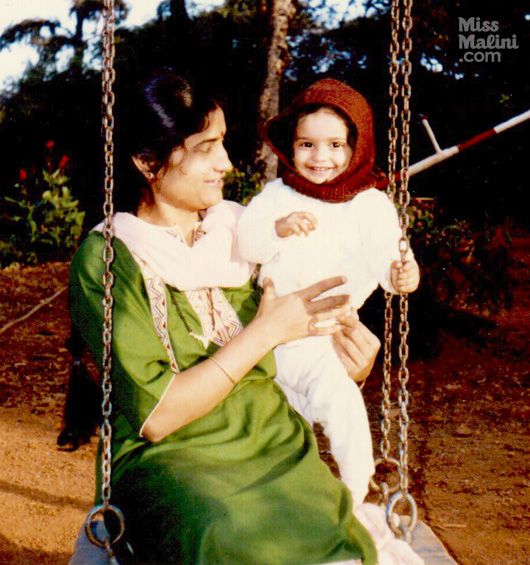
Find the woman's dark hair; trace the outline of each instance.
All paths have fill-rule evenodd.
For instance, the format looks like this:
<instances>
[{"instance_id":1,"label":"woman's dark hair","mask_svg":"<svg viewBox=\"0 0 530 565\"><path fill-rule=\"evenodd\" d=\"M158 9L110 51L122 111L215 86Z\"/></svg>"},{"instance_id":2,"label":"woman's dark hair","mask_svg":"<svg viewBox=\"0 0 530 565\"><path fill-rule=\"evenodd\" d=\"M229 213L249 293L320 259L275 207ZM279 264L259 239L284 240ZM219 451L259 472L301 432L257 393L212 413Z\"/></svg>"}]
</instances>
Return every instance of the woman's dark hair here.
<instances>
[{"instance_id":1,"label":"woman's dark hair","mask_svg":"<svg viewBox=\"0 0 530 565\"><path fill-rule=\"evenodd\" d=\"M269 137L276 147L287 157L292 161L293 153L293 146L295 137L295 133L299 120L303 117L316 112L322 109L326 109L332 111L342 119L348 128L347 143L355 150L357 135L357 130L355 126L344 112L338 108L325 104L314 103L306 105L284 119L271 124L269 130Z\"/></svg>"},{"instance_id":2,"label":"woman's dark hair","mask_svg":"<svg viewBox=\"0 0 530 565\"><path fill-rule=\"evenodd\" d=\"M116 209L135 213L141 201L152 202L151 190L143 174L139 171L132 161L133 156L138 157L150 165L150 172L156 173L167 164L171 152L182 144L187 137L208 128L208 114L220 105L216 98L206 89L168 68L164 68L153 73L146 79L137 83L135 91L131 92L131 85L123 85L122 92L118 94L117 99L122 108L117 110L117 149L116 172L117 185L116 198Z\"/></svg>"}]
</instances>

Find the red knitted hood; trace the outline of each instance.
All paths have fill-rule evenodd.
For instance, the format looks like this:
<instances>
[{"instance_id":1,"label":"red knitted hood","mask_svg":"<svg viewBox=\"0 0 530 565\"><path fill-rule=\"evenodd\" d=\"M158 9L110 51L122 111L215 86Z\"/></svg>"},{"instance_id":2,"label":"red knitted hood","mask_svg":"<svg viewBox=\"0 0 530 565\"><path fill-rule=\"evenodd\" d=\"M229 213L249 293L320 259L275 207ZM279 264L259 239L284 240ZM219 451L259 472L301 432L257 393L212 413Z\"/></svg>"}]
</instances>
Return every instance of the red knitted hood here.
<instances>
[{"instance_id":1,"label":"red knitted hood","mask_svg":"<svg viewBox=\"0 0 530 565\"><path fill-rule=\"evenodd\" d=\"M374 171L375 151L372 110L365 98L355 90L343 83L333 79L322 79L300 93L284 111L267 122L264 133L265 139L281 162L281 176L285 184L306 195L329 202L341 202L349 200L363 190L375 186L377 177ZM298 114L308 107L319 105L328 106L337 109L340 115L348 119L356 134L356 144L348 168L333 180L320 184L316 184L302 177L295 169L292 162L292 145Z\"/></svg>"}]
</instances>

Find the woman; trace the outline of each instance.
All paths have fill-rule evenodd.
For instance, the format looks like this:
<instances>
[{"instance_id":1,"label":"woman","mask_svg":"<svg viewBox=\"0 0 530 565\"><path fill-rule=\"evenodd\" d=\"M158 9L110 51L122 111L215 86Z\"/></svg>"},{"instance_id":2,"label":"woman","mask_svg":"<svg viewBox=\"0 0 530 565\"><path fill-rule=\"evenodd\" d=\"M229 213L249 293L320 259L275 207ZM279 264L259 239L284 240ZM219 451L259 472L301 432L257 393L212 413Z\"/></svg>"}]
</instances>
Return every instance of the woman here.
<instances>
[{"instance_id":1,"label":"woman","mask_svg":"<svg viewBox=\"0 0 530 565\"><path fill-rule=\"evenodd\" d=\"M336 562L383 564L387 549L378 553L370 534L352 514L350 494L320 460L311 428L288 404L273 379L275 370L271 351L276 345L309 335L322 335L341 329L336 338L351 375L361 380L370 372L379 344L367 328L342 315L347 296L319 298L321 293L345 282L340 278L326 280L291 295L278 298L271 283L266 282L259 307L251 277L253 267L237 258L233 239L240 206L222 201L223 178L231 165L223 143L225 124L222 110L214 100L167 70L146 83L128 125L134 126L124 139L142 190L132 213L115 215L113 375L113 502L125 512L128 536L138 562L153 564L302 564ZM88 236L71 263L71 312L74 323L97 358L101 359L103 239L97 230ZM404 543L385 539L386 548L393 545L395 554L408 550ZM334 328L317 322L339 318ZM371 528L370 516L362 519Z\"/></svg>"}]
</instances>

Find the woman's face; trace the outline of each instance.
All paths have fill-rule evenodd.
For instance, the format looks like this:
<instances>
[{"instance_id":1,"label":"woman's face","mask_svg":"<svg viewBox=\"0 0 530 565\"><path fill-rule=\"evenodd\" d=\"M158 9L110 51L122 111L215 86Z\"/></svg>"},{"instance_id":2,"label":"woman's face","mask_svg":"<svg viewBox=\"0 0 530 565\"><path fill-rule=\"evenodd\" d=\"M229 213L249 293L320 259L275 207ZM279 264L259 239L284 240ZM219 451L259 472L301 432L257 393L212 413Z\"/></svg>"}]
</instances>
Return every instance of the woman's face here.
<instances>
[{"instance_id":1,"label":"woman's face","mask_svg":"<svg viewBox=\"0 0 530 565\"><path fill-rule=\"evenodd\" d=\"M216 204L221 200L225 174L233 167L223 144L226 128L224 113L219 107L208 114L208 125L206 129L186 138L182 147L176 148L170 155L167 165L158 172L152 184L153 194L155 205L163 204L191 212L206 209Z\"/></svg>"},{"instance_id":2,"label":"woman's face","mask_svg":"<svg viewBox=\"0 0 530 565\"><path fill-rule=\"evenodd\" d=\"M349 164L354 151L348 142L348 127L342 118L331 109L321 108L315 112L303 116L298 120L293 147L293 159L294 165L299 174L308 180L316 184L320 184L335 178L345 171Z\"/></svg>"}]
</instances>

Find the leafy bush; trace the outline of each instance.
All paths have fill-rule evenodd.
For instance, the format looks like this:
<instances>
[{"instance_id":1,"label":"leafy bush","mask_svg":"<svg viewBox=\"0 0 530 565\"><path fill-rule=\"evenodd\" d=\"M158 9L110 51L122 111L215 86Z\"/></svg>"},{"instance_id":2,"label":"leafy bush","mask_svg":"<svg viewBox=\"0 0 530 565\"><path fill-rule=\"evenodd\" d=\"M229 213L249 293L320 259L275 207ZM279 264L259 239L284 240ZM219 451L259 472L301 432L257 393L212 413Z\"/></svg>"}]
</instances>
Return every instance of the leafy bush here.
<instances>
[{"instance_id":1,"label":"leafy bush","mask_svg":"<svg viewBox=\"0 0 530 565\"><path fill-rule=\"evenodd\" d=\"M79 210L78 200L74 199L67 184L69 179L65 176L62 167L52 172L42 171L42 178L28 179L27 171L21 170L19 182L14 186L14 194L0 198L0 215L2 226L0 233L0 265L5 266L14 262L27 263L66 258L71 250L75 248L80 237L85 213Z\"/></svg>"},{"instance_id":2,"label":"leafy bush","mask_svg":"<svg viewBox=\"0 0 530 565\"><path fill-rule=\"evenodd\" d=\"M263 184L262 178L260 174L256 172L245 171L235 168L225 177L224 194L224 198L228 200L239 202L244 205L248 204L248 203L254 195L261 191Z\"/></svg>"},{"instance_id":3,"label":"leafy bush","mask_svg":"<svg viewBox=\"0 0 530 565\"><path fill-rule=\"evenodd\" d=\"M468 219L458 219L446 224L436 218L434 201L430 199L413 199L409 212L411 220L411 237L414 250L422 270L422 286L427 286L436 303L456 309L463 309L475 314L488 315L511 306L513 289L509 271L511 263L511 238L503 226L478 226Z\"/></svg>"}]
</instances>

